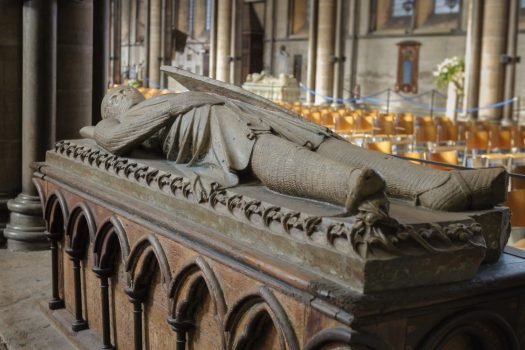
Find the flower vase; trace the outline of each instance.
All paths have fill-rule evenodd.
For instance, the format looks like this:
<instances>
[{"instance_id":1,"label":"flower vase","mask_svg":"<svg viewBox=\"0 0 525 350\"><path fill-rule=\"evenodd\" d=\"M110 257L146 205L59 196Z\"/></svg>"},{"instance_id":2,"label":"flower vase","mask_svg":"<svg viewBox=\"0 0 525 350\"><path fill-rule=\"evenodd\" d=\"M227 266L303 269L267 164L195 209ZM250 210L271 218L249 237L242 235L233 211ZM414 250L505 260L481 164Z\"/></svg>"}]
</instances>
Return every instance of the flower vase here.
<instances>
[{"instance_id":1,"label":"flower vase","mask_svg":"<svg viewBox=\"0 0 525 350\"><path fill-rule=\"evenodd\" d=\"M457 111L459 96L458 91L456 86L453 82L449 82L448 84L447 93L446 116L449 118L454 121L456 121L457 117Z\"/></svg>"}]
</instances>

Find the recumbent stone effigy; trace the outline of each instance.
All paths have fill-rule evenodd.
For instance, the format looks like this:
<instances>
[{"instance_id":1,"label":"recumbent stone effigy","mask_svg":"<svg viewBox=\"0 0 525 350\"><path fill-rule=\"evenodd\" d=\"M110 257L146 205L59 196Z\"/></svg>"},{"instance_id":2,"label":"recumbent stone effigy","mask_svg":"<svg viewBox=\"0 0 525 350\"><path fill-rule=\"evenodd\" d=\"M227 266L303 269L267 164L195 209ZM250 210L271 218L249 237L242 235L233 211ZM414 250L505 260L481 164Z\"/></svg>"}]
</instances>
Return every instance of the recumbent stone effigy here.
<instances>
[{"instance_id":1,"label":"recumbent stone effigy","mask_svg":"<svg viewBox=\"0 0 525 350\"><path fill-rule=\"evenodd\" d=\"M239 279L249 290L253 284L269 311L292 323L278 326L287 348L305 347L309 341L303 314L294 316L280 306L283 302L292 309L320 313L320 324L352 325L359 315L360 298L385 292L468 280L475 276L482 262L496 262L506 242L510 230L508 209L494 206L505 200L507 180L506 172L500 168L465 171L442 171L426 168L354 146L329 130L298 117L270 102L236 87L165 66L165 72L187 88L188 92L164 95L147 100L132 87L119 87L109 91L102 104L103 121L80 131L85 139L60 142L39 167L35 181L46 204L46 218L51 239L62 243L63 253L85 249L87 239L93 243L93 251L72 259L92 261L94 272L109 271L107 276L115 275L115 249L121 253L126 275L125 289L136 308L146 302L155 265L162 273L162 285L169 286L168 322L179 335L187 333L184 311L177 309L178 284L188 273L184 267L192 261L204 266L208 289L225 295L224 315L233 314L244 298L242 289L232 288ZM220 336L222 343L237 349L244 344L241 318L230 321L222 320L219 329L229 329L229 337ZM80 209L93 225L91 238L83 237L75 211ZM57 286L56 299L63 299L67 289L80 283L55 276ZM53 224L61 211L66 223L65 238ZM106 242L120 224L119 239ZM81 319L83 313L70 302L69 308ZM97 323L103 332L109 321L103 319ZM142 334L135 330L134 340L142 343ZM215 288L209 276L218 274ZM150 261L158 261L149 267L138 268ZM99 307L88 303L87 309ZM155 258L142 257L154 253Z\"/></svg>"}]
</instances>

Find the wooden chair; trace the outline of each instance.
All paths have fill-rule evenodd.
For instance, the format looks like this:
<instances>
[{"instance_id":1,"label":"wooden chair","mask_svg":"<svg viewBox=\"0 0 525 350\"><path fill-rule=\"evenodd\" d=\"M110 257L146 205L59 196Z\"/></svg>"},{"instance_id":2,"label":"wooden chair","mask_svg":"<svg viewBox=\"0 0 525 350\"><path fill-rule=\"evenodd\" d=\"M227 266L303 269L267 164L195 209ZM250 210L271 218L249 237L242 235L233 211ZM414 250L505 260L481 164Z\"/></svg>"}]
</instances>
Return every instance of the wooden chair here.
<instances>
[{"instance_id":1,"label":"wooden chair","mask_svg":"<svg viewBox=\"0 0 525 350\"><path fill-rule=\"evenodd\" d=\"M525 179L515 177L511 177L510 180L510 184L511 190L517 190L524 189L525 191ZM515 165L517 166L512 166L510 170L511 172L516 174L525 175L525 165Z\"/></svg>"},{"instance_id":2,"label":"wooden chair","mask_svg":"<svg viewBox=\"0 0 525 350\"><path fill-rule=\"evenodd\" d=\"M353 131L354 125L354 118L350 115L347 115L343 116L338 116L335 118L335 122L334 126L335 132L340 133L350 133Z\"/></svg>"},{"instance_id":3,"label":"wooden chair","mask_svg":"<svg viewBox=\"0 0 525 350\"><path fill-rule=\"evenodd\" d=\"M405 152L401 153L398 153L398 155L409 158L418 159L426 159L426 155L425 152ZM424 165L423 163L412 160L406 160L408 161L415 164Z\"/></svg>"},{"instance_id":4,"label":"wooden chair","mask_svg":"<svg viewBox=\"0 0 525 350\"><path fill-rule=\"evenodd\" d=\"M436 152L430 152L428 158L430 160L436 162L444 163L454 165L458 165L459 161L458 160L458 151L455 149L451 150ZM448 170L451 168L443 165L426 164L430 167L438 169Z\"/></svg>"},{"instance_id":5,"label":"wooden chair","mask_svg":"<svg viewBox=\"0 0 525 350\"><path fill-rule=\"evenodd\" d=\"M494 150L503 151L509 151L512 147L512 130L508 129L499 129L495 130L489 130L489 149L493 152Z\"/></svg>"},{"instance_id":6,"label":"wooden chair","mask_svg":"<svg viewBox=\"0 0 525 350\"><path fill-rule=\"evenodd\" d=\"M518 190L513 190L508 193L507 201L503 203L504 206L508 206L512 211L511 222L512 227L525 227L525 189L516 189Z\"/></svg>"},{"instance_id":7,"label":"wooden chair","mask_svg":"<svg viewBox=\"0 0 525 350\"><path fill-rule=\"evenodd\" d=\"M396 131L396 135L413 135L414 133L414 118L412 114L406 113L399 113L394 119L394 126Z\"/></svg>"},{"instance_id":8,"label":"wooden chair","mask_svg":"<svg viewBox=\"0 0 525 350\"><path fill-rule=\"evenodd\" d=\"M388 154L392 154L392 142L390 141L380 141L378 142L371 142L365 143L365 147L372 150Z\"/></svg>"},{"instance_id":9,"label":"wooden chair","mask_svg":"<svg viewBox=\"0 0 525 350\"><path fill-rule=\"evenodd\" d=\"M373 128L373 122L374 118L370 116L364 116L363 114L359 114L354 120L354 131L359 132L371 132Z\"/></svg>"},{"instance_id":10,"label":"wooden chair","mask_svg":"<svg viewBox=\"0 0 525 350\"><path fill-rule=\"evenodd\" d=\"M470 130L466 132L466 146L468 150L487 151L490 145L489 140L489 131L485 130L478 130L480 129L474 131Z\"/></svg>"}]
</instances>

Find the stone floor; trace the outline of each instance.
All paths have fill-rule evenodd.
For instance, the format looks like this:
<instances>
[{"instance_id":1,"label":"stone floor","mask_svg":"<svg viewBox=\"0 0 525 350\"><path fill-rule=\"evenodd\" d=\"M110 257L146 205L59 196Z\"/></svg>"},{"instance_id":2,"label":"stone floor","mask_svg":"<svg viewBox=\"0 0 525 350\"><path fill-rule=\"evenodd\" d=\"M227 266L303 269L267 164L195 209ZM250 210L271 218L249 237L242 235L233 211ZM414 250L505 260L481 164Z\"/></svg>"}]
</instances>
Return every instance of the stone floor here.
<instances>
[{"instance_id":1,"label":"stone floor","mask_svg":"<svg viewBox=\"0 0 525 350\"><path fill-rule=\"evenodd\" d=\"M29 349L74 349L71 343L56 329L52 325L40 309L39 303L49 298L50 290L50 264L49 251L40 252L14 253L6 249L0 249L0 350Z\"/></svg>"}]
</instances>

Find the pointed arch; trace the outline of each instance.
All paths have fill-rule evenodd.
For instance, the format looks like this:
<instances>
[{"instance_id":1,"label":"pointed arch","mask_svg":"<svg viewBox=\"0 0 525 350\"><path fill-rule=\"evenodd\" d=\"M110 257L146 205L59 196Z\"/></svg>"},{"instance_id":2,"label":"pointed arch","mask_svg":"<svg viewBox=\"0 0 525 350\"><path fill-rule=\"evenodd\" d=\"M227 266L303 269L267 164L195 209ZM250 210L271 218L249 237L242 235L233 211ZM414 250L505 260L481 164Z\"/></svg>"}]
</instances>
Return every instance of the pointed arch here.
<instances>
[{"instance_id":1,"label":"pointed arch","mask_svg":"<svg viewBox=\"0 0 525 350\"><path fill-rule=\"evenodd\" d=\"M124 266L130 254L130 247L126 232L120 220L115 214L105 221L99 228L95 236L93 247L94 263L97 268L114 270L115 252L120 251L122 261Z\"/></svg>"},{"instance_id":2,"label":"pointed arch","mask_svg":"<svg viewBox=\"0 0 525 350\"><path fill-rule=\"evenodd\" d=\"M227 311L227 307L222 288L214 272L207 262L201 256L197 256L191 263L187 264L177 276L173 280L169 288L169 298L173 300L171 311L173 318L183 307L183 303L188 302L187 298L183 298L179 294L181 290L187 282L195 284L198 282L197 279L191 279L192 276L198 275L203 279L209 292L218 316L221 322L223 321Z\"/></svg>"},{"instance_id":3,"label":"pointed arch","mask_svg":"<svg viewBox=\"0 0 525 350\"><path fill-rule=\"evenodd\" d=\"M61 235L67 230L66 225L69 217L69 213L66 200L61 192L57 190L51 192L44 206L44 218L46 222L46 228L49 233L57 234Z\"/></svg>"},{"instance_id":4,"label":"pointed arch","mask_svg":"<svg viewBox=\"0 0 525 350\"><path fill-rule=\"evenodd\" d=\"M67 222L66 231L66 235L68 238L68 245L70 249L81 250L85 249L86 239L93 243L97 229L95 220L91 210L85 202L81 202L74 207L71 211L71 214ZM83 223L83 219L87 229L86 233L83 226L79 226Z\"/></svg>"},{"instance_id":5,"label":"pointed arch","mask_svg":"<svg viewBox=\"0 0 525 350\"><path fill-rule=\"evenodd\" d=\"M267 312L279 336L279 341L282 347L289 350L298 350L300 349L297 337L283 307L267 286L262 286L257 292L246 295L235 304L226 316L225 323L225 332L229 332L232 336L226 349L233 349L234 345L242 343L250 336L249 329L245 330L236 329L243 317L253 312L255 312L248 324L248 328L252 327L253 323L262 318L261 313Z\"/></svg>"},{"instance_id":6,"label":"pointed arch","mask_svg":"<svg viewBox=\"0 0 525 350\"><path fill-rule=\"evenodd\" d=\"M143 264L149 265L152 261L150 256L153 254L161 272L162 283L164 288L167 289L171 279L171 272L167 258L163 249L157 237L153 234L148 234L140 239L131 250L126 263L126 271L131 274L132 280L133 280L147 272L148 266L138 266L141 257L145 254L145 259L143 259ZM133 289L133 286L129 287Z\"/></svg>"}]
</instances>

